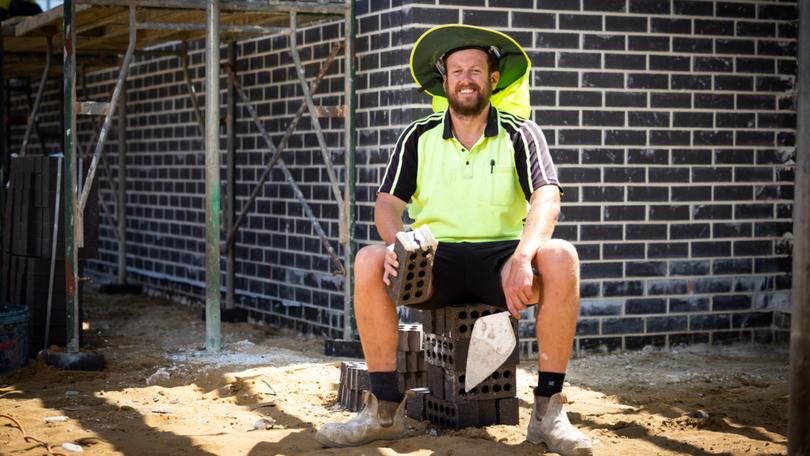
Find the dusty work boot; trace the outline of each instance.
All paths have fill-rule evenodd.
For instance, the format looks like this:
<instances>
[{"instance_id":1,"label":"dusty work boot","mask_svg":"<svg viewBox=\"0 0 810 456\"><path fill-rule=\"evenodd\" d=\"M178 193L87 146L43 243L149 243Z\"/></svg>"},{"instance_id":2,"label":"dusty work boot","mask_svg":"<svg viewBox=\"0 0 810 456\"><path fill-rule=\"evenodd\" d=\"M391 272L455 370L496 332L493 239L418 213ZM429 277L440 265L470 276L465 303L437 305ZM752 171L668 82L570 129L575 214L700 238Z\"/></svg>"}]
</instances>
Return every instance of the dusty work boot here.
<instances>
[{"instance_id":1,"label":"dusty work boot","mask_svg":"<svg viewBox=\"0 0 810 456\"><path fill-rule=\"evenodd\" d=\"M566 456L571 455L593 455L593 449L589 438L571 424L563 407L567 400L564 394L558 393L549 397L535 396L535 406L528 427L527 440L534 444L544 443L550 451Z\"/></svg>"},{"instance_id":2,"label":"dusty work boot","mask_svg":"<svg viewBox=\"0 0 810 456\"><path fill-rule=\"evenodd\" d=\"M375 440L391 440L405 437L408 432L405 413L405 398L400 403L385 401L380 401L369 391L364 391L365 408L359 412L356 416L345 423L328 423L322 426L316 433L316 440L327 447L342 447L359 446Z\"/></svg>"}]
</instances>

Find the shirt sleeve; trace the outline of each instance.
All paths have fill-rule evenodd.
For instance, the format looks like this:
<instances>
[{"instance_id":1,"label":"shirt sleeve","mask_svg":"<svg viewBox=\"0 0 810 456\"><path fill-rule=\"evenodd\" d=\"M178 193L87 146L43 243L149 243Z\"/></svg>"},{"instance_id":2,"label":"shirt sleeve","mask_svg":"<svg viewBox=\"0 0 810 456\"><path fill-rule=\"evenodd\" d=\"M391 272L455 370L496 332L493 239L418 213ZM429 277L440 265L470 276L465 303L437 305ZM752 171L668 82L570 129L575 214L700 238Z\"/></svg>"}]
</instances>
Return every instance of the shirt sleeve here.
<instances>
[{"instance_id":1,"label":"shirt sleeve","mask_svg":"<svg viewBox=\"0 0 810 456\"><path fill-rule=\"evenodd\" d=\"M515 160L519 181L527 201L531 198L532 192L545 185L554 185L558 187L562 196L563 192L549 150L544 134L537 124L527 119L520 127L512 139L515 153Z\"/></svg>"},{"instance_id":2,"label":"shirt sleeve","mask_svg":"<svg viewBox=\"0 0 810 456\"><path fill-rule=\"evenodd\" d=\"M379 187L378 192L388 193L393 195L405 202L409 201L416 189L416 181L418 165L418 134L415 134L416 124L411 124L400 136L390 157Z\"/></svg>"}]
</instances>

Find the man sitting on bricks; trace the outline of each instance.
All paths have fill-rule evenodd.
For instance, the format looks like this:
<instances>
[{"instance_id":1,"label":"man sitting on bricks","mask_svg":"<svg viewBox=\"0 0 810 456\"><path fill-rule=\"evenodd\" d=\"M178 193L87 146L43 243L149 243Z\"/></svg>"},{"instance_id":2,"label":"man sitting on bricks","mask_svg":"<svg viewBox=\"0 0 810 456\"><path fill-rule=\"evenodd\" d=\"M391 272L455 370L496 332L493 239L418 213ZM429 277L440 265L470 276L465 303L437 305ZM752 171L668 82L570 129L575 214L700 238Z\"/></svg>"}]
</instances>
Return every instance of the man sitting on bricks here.
<instances>
[{"instance_id":1,"label":"man sitting on bricks","mask_svg":"<svg viewBox=\"0 0 810 456\"><path fill-rule=\"evenodd\" d=\"M579 259L573 246L565 241L551 238L560 209L561 189L542 130L530 119L528 88L530 61L524 50L512 38L493 30L465 25L445 25L428 30L414 45L410 63L412 74L423 90L434 96L434 113L410 124L399 138L390 159L376 199L374 217L378 232L387 245L370 245L358 251L355 267L355 303L357 324L370 377L370 390L365 409L347 423L328 423L318 430L316 440L329 447L357 446L374 440L402 438L407 432L403 395L398 391L396 367L398 324L397 307L385 291L399 264L391 246L403 227L402 214L408 202L414 229L426 224L439 242L433 266L433 281L428 300L417 308L434 308L463 303L483 303L507 309L516 318L531 304L538 303L536 323L539 379L527 439L534 443L544 442L551 450L563 454L592 454L591 440L571 425L562 406L566 401L561 392L572 345L579 308Z\"/></svg>"}]
</instances>

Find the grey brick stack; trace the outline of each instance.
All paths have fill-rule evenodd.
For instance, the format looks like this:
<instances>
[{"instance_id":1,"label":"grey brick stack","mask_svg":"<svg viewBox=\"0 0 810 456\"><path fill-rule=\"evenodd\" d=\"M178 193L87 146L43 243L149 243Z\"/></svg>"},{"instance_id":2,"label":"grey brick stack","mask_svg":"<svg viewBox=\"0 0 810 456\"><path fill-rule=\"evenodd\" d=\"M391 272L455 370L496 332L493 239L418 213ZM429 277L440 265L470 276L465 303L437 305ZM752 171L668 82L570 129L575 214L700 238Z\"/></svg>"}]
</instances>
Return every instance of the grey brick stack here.
<instances>
[{"instance_id":1,"label":"grey brick stack","mask_svg":"<svg viewBox=\"0 0 810 456\"><path fill-rule=\"evenodd\" d=\"M455 429L496 424L518 424L518 404L516 394L516 370L518 362L518 349L492 374L469 392L465 392L465 371L472 327L478 318L497 312L496 308L484 305L469 305L461 307L453 307L421 312L425 334L425 346L427 370L427 390L421 390L408 402L408 415L417 420L426 420L441 427Z\"/></svg>"}]
</instances>

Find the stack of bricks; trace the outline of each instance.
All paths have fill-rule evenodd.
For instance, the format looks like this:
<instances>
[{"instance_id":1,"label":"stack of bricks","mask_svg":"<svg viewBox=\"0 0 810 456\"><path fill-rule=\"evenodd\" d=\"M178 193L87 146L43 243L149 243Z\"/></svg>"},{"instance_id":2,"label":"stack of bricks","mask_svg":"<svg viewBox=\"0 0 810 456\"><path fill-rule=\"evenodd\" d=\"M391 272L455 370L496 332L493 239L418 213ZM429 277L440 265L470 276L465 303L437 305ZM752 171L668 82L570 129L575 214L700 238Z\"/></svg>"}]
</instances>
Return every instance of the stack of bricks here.
<instances>
[{"instance_id":1,"label":"stack of bricks","mask_svg":"<svg viewBox=\"0 0 810 456\"><path fill-rule=\"evenodd\" d=\"M369 380L369 375L366 363L362 362L353 362L345 361L341 363L340 382L338 393L338 401L346 410L356 412L363 408L363 392L370 389Z\"/></svg>"},{"instance_id":2,"label":"stack of bricks","mask_svg":"<svg viewBox=\"0 0 810 456\"><path fill-rule=\"evenodd\" d=\"M427 369L428 388L415 390L417 394L410 398L407 406L409 416L417 420L427 420L440 427L455 429L496 424L518 424L518 401L516 395L516 370L519 359L517 347L506 361L487 378L469 392L465 392L465 374L468 352L473 325L478 318L500 311L496 308L485 305L472 305L463 307L451 307L423 312L425 362Z\"/></svg>"},{"instance_id":3,"label":"stack of bricks","mask_svg":"<svg viewBox=\"0 0 810 456\"><path fill-rule=\"evenodd\" d=\"M427 381L425 365L425 356L422 346L423 333L421 324L400 324L399 328L397 354L397 366L399 391L403 393L409 389L417 389L425 386ZM369 373L365 362L341 362L340 384L338 391L338 402L346 409L350 411L359 411L363 405L363 390L370 390Z\"/></svg>"},{"instance_id":4,"label":"stack of bricks","mask_svg":"<svg viewBox=\"0 0 810 456\"><path fill-rule=\"evenodd\" d=\"M403 393L407 390L427 386L427 379L425 361L426 354L423 350L423 332L422 325L416 324L400 324L397 355L397 367L399 386L399 391Z\"/></svg>"},{"instance_id":5,"label":"stack of bricks","mask_svg":"<svg viewBox=\"0 0 810 456\"><path fill-rule=\"evenodd\" d=\"M65 323L66 315L65 304L64 223L63 190L59 196L58 232L54 233L54 222L58 168L63 163L55 157L39 156L25 156L11 158L9 182L3 215L4 225L0 266L2 270L3 287L0 291L0 303L26 305L29 311L29 356L33 357L44 345L51 262L54 236L56 236L56 244L49 343L64 344L66 339ZM90 194L84 214L84 247L79 252L81 259L97 256L98 250L98 214L97 191L93 190Z\"/></svg>"}]
</instances>

